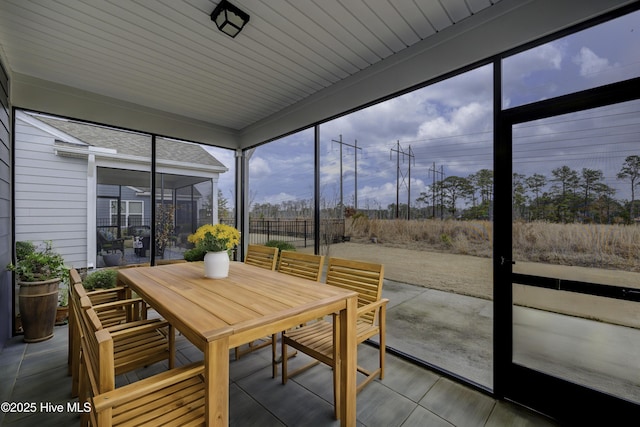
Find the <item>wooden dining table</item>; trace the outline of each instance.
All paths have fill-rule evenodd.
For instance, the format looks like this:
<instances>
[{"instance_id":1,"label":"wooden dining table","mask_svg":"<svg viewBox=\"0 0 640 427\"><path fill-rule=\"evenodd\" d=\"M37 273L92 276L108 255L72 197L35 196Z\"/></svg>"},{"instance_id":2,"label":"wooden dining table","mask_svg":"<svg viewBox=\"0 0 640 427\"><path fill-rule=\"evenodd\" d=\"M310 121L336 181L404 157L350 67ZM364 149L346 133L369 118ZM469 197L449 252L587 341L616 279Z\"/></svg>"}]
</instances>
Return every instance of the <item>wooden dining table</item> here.
<instances>
[{"instance_id":1,"label":"wooden dining table","mask_svg":"<svg viewBox=\"0 0 640 427\"><path fill-rule=\"evenodd\" d=\"M150 267L127 268L118 271L118 282L134 291L204 353L206 393L206 421L209 426L226 426L229 422L229 349L336 312L335 332L339 351L337 357L339 382L337 401L341 426L356 426L356 370L357 364L356 327L357 293L343 289L238 262L231 262L228 278L219 279L204 278L204 266L202 262L189 262Z\"/></svg>"}]
</instances>

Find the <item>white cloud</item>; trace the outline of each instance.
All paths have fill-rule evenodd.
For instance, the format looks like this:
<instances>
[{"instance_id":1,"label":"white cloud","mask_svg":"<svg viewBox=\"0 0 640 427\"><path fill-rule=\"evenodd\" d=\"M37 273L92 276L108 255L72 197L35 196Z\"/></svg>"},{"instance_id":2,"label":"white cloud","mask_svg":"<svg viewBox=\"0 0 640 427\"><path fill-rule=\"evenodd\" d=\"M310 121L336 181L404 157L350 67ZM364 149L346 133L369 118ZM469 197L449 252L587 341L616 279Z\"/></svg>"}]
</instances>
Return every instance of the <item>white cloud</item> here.
<instances>
[{"instance_id":1,"label":"white cloud","mask_svg":"<svg viewBox=\"0 0 640 427\"><path fill-rule=\"evenodd\" d=\"M260 198L253 203L263 204L269 203L273 205L282 203L288 201L292 201L300 199L296 196L285 192L281 192L277 194L268 195Z\"/></svg>"},{"instance_id":2,"label":"white cloud","mask_svg":"<svg viewBox=\"0 0 640 427\"><path fill-rule=\"evenodd\" d=\"M419 126L417 134L418 140L423 138L430 139L450 136L463 135L485 131L492 129L492 107L489 102L484 103L476 102L472 102L443 114L440 114L424 122Z\"/></svg>"},{"instance_id":3,"label":"white cloud","mask_svg":"<svg viewBox=\"0 0 640 427\"><path fill-rule=\"evenodd\" d=\"M398 194L398 187L396 182L385 182L378 185L366 185L358 189L358 204L359 208L365 208L368 206L371 208L376 208L379 206L386 207L391 204L395 204L397 193L400 204L407 204L407 191L406 180L401 179L401 183ZM415 205L415 199L419 196L420 192L425 191L426 185L424 180L411 178L411 204ZM351 193L348 195L351 197Z\"/></svg>"},{"instance_id":4,"label":"white cloud","mask_svg":"<svg viewBox=\"0 0 640 427\"><path fill-rule=\"evenodd\" d=\"M396 183L387 182L377 186L365 186L358 191L359 206L362 206L362 201L374 200L381 204L384 207L391 203L395 203L396 191Z\"/></svg>"},{"instance_id":5,"label":"white cloud","mask_svg":"<svg viewBox=\"0 0 640 427\"><path fill-rule=\"evenodd\" d=\"M593 51L586 47L582 47L577 55L574 56L573 61L580 69L580 76L589 78L594 77L601 73L609 71L612 67L609 62L608 59L597 56Z\"/></svg>"},{"instance_id":6,"label":"white cloud","mask_svg":"<svg viewBox=\"0 0 640 427\"><path fill-rule=\"evenodd\" d=\"M566 49L565 43L558 41L545 44L505 59L504 64L504 78L517 81L527 76L542 70L560 70L562 67L562 62Z\"/></svg>"},{"instance_id":7,"label":"white cloud","mask_svg":"<svg viewBox=\"0 0 640 427\"><path fill-rule=\"evenodd\" d=\"M270 162L261 157L257 156L253 156L250 160L251 177L255 179L265 178L271 174Z\"/></svg>"}]
</instances>

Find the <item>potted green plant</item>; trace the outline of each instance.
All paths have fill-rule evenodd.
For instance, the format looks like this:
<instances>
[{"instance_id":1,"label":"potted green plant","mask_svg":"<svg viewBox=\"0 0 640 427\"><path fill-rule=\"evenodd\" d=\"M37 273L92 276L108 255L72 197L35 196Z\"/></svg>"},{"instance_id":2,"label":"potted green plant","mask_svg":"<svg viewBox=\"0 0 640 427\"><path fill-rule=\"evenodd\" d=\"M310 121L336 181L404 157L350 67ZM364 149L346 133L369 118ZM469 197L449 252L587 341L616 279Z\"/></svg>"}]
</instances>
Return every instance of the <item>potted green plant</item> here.
<instances>
[{"instance_id":1,"label":"potted green plant","mask_svg":"<svg viewBox=\"0 0 640 427\"><path fill-rule=\"evenodd\" d=\"M19 307L25 342L38 342L50 339L53 335L53 329L56 318L56 311L58 304L58 296L59 284L67 272L63 257L52 249L52 241L44 241L42 247L38 248L32 242L16 242L16 263L7 265L7 269L15 272L19 287Z\"/></svg>"}]
</instances>

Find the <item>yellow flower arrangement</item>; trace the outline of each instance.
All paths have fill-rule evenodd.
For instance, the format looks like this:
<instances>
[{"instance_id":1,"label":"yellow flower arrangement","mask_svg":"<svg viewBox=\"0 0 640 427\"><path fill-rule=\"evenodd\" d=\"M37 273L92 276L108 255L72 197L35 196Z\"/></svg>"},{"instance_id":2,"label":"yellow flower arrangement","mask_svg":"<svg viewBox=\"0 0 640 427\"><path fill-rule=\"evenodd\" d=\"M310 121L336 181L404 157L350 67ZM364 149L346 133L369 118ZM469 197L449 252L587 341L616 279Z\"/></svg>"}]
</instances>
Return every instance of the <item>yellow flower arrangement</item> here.
<instances>
[{"instance_id":1,"label":"yellow flower arrangement","mask_svg":"<svg viewBox=\"0 0 640 427\"><path fill-rule=\"evenodd\" d=\"M224 224L207 224L198 228L195 233L188 236L188 241L195 244L196 247L206 252L212 252L229 251L239 244L240 240L240 232L234 227Z\"/></svg>"}]
</instances>

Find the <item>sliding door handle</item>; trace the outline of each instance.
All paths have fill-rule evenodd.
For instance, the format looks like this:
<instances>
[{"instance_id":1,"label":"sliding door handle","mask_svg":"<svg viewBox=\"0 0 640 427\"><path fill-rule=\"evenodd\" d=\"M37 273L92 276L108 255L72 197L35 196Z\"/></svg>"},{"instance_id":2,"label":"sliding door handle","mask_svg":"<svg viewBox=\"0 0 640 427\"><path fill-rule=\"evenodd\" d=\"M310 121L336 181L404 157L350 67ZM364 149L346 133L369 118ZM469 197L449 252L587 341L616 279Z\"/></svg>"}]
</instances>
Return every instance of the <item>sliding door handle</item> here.
<instances>
[{"instance_id":1,"label":"sliding door handle","mask_svg":"<svg viewBox=\"0 0 640 427\"><path fill-rule=\"evenodd\" d=\"M515 265L516 262L513 260L507 259L503 256L501 256L501 266L505 266L503 265L508 264Z\"/></svg>"}]
</instances>

